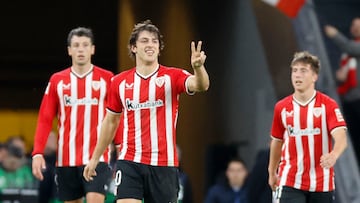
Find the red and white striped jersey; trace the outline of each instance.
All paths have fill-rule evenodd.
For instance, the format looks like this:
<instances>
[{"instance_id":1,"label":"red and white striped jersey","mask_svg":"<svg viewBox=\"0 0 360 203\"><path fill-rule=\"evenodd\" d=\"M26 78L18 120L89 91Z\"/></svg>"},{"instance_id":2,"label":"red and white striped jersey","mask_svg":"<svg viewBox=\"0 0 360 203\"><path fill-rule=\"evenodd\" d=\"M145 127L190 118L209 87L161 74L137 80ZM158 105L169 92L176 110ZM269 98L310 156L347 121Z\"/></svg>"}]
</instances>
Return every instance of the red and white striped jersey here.
<instances>
[{"instance_id":1,"label":"red and white striped jersey","mask_svg":"<svg viewBox=\"0 0 360 203\"><path fill-rule=\"evenodd\" d=\"M86 74L79 76L69 68L52 75L49 82L42 100L35 137L33 155L42 154L49 134L52 128L52 123L55 116L57 116L58 122L58 139L57 166L61 167L65 166L79 166L87 164L92 154L98 140L101 124L106 112L107 91L110 87L110 83L113 73L95 66ZM109 158L108 149L99 160L108 162Z\"/></svg>"},{"instance_id":2,"label":"red and white striped jersey","mask_svg":"<svg viewBox=\"0 0 360 203\"><path fill-rule=\"evenodd\" d=\"M122 113L119 129L122 131L115 136L115 143L120 145L120 151L118 159L131 161L144 164L158 166L178 166L178 160L176 150L176 124L178 113L178 102L180 93L187 91L186 84L187 79L191 74L184 70L176 68L167 67L160 65L158 69L148 77L144 77L138 74L135 68L123 72L115 76L112 81L109 96L108 111L114 113Z\"/></svg>"},{"instance_id":3,"label":"red and white striped jersey","mask_svg":"<svg viewBox=\"0 0 360 203\"><path fill-rule=\"evenodd\" d=\"M346 124L336 102L334 100L322 93L316 92L311 100L305 104L300 104L293 96L289 96L280 101L275 105L273 122L271 134L274 139L279 139L284 141L282 149L281 159L278 172L280 177L279 186L287 186L306 191L311 191L322 192L331 191L335 189L333 168L325 169L320 166L320 159L321 155L328 153L332 150L332 141L331 132L335 129L340 127L345 128Z\"/></svg>"}]
</instances>

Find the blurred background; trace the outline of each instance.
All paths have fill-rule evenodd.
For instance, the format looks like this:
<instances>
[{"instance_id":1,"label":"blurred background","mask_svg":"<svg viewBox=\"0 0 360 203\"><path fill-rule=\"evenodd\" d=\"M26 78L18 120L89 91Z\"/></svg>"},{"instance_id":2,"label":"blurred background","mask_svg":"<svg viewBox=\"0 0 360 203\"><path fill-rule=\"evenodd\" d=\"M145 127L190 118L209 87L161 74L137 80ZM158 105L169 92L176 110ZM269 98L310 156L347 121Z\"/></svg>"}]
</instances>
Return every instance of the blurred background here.
<instances>
[{"instance_id":1,"label":"blurred background","mask_svg":"<svg viewBox=\"0 0 360 203\"><path fill-rule=\"evenodd\" d=\"M323 25L328 24L333 25L350 38L349 28L352 18L360 16L360 0L323 0L305 1L296 17L289 17L275 7L261 0L226 0L222 1L200 0L156 0L152 1L130 0L89 0L35 1L5 0L0 3L1 30L0 35L0 140L2 143L11 136L20 135L25 139L27 153L31 153L39 106L42 96L51 74L70 66L70 59L67 54L66 40L68 32L73 28L80 26L92 28L95 35L96 52L93 58L93 63L117 73L132 67L134 63L128 56L127 44L129 35L135 23L148 19L158 26L164 37L165 47L160 57L160 63L170 66L180 67L191 71L190 62L190 42L201 40L207 56L206 65L211 82L209 91L191 97L183 95L180 102L177 137L178 143L182 150L182 167L188 174L192 183L195 202L202 202L208 187L212 184L217 173L225 168L229 157L235 154L244 159L249 169L255 164L257 151L268 147L273 107L276 101L287 95L292 93L289 64L295 51L306 49L320 57L323 69L318 89L336 98L335 86L333 74L338 65L341 52L323 33Z\"/></svg>"}]
</instances>

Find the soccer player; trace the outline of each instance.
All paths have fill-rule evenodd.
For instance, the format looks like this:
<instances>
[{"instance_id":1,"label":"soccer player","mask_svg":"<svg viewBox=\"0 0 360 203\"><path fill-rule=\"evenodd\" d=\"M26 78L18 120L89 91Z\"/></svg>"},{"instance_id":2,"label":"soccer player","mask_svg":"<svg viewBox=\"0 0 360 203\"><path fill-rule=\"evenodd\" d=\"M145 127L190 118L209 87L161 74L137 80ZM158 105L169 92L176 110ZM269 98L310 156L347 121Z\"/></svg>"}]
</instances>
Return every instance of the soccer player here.
<instances>
[{"instance_id":1,"label":"soccer player","mask_svg":"<svg viewBox=\"0 0 360 203\"><path fill-rule=\"evenodd\" d=\"M335 185L334 178L334 165L347 146L346 135L346 124L338 106L334 100L322 93L315 90L315 82L317 81L320 68L320 63L317 57L307 52L299 52L295 54L291 64L291 79L294 90L293 94L282 99L275 106L271 134L272 140L270 148L270 159L268 168L269 176L269 184L274 191L277 190L277 198L282 203L328 203L333 202ZM332 138L335 142L333 146Z\"/></svg>"},{"instance_id":2,"label":"soccer player","mask_svg":"<svg viewBox=\"0 0 360 203\"><path fill-rule=\"evenodd\" d=\"M84 178L89 181L101 174L95 170L100 156L105 148L113 139L119 123L120 113L122 121L120 127L122 131L115 181L117 188L117 203L140 203L143 198L146 203L157 203L161 202L176 203L179 186L178 177L178 159L176 149L176 122L178 115L178 101L180 93L193 94L200 91L206 91L209 86L209 78L204 66L206 55L201 49L202 44L201 40L196 47L194 42L191 43L191 62L194 73L193 75L182 69L160 65L158 61L158 57L163 46L162 37L158 28L148 20L143 22L136 24L131 34L128 47L131 55L135 58L136 66L113 77L109 94L109 101L105 118L101 130L100 140L97 145L90 161L84 169Z\"/></svg>"},{"instance_id":3,"label":"soccer player","mask_svg":"<svg viewBox=\"0 0 360 203\"><path fill-rule=\"evenodd\" d=\"M99 174L92 182L86 182L82 176L84 165L88 163L90 159L100 134L100 126L105 114L105 104L107 100L107 93L110 86L110 80L114 73L98 67L91 63L91 58L95 51L94 39L92 30L87 28L79 27L70 31L67 41L68 45L68 53L72 60L72 66L52 75L49 82L42 100L39 115L35 137L34 144L32 167L34 176L40 180L43 180L43 176L42 171L46 169L43 153L49 134L52 128L52 123L55 116L57 116L58 122L58 146L56 166L56 181L60 200L70 203L79 203L84 201L82 199L85 195L87 203L93 203L104 202L105 196L105 186L109 181L111 174L107 163L109 159L108 149L104 149L104 153L99 156L101 163L96 167Z\"/></svg>"}]
</instances>

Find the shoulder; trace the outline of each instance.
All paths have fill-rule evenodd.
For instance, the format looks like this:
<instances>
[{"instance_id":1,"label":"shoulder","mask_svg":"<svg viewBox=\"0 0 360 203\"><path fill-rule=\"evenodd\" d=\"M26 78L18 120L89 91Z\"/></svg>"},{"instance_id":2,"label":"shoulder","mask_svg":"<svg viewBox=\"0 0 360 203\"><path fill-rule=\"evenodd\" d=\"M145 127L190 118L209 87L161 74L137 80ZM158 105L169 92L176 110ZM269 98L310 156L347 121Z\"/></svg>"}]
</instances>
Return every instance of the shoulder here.
<instances>
[{"instance_id":1,"label":"shoulder","mask_svg":"<svg viewBox=\"0 0 360 203\"><path fill-rule=\"evenodd\" d=\"M57 72L53 73L50 78L50 81L56 81L63 78L71 76L70 75L71 71L70 67L67 68Z\"/></svg>"},{"instance_id":2,"label":"shoulder","mask_svg":"<svg viewBox=\"0 0 360 203\"><path fill-rule=\"evenodd\" d=\"M117 80L115 81L123 80L128 77L130 76L131 78L135 73L135 68L131 68L131 69L123 71L115 75L114 76L112 80L114 81Z\"/></svg>"},{"instance_id":3,"label":"shoulder","mask_svg":"<svg viewBox=\"0 0 360 203\"><path fill-rule=\"evenodd\" d=\"M160 65L159 69L159 73L161 74L165 73L167 74L180 75L184 74L187 75L191 75L187 70L180 68L176 67L172 67L161 65Z\"/></svg>"},{"instance_id":4,"label":"shoulder","mask_svg":"<svg viewBox=\"0 0 360 203\"><path fill-rule=\"evenodd\" d=\"M110 71L100 67L94 65L94 71L97 72L98 72L102 75L104 75L112 77L114 75L113 72Z\"/></svg>"},{"instance_id":5,"label":"shoulder","mask_svg":"<svg viewBox=\"0 0 360 203\"><path fill-rule=\"evenodd\" d=\"M292 95L289 95L285 97L280 100L275 104L275 108L280 108L288 105L292 103L293 97Z\"/></svg>"},{"instance_id":6,"label":"shoulder","mask_svg":"<svg viewBox=\"0 0 360 203\"><path fill-rule=\"evenodd\" d=\"M334 99L327 95L319 91L317 91L316 99L320 100L322 104L323 103L326 104L330 104L334 103L333 104L337 103Z\"/></svg>"}]
</instances>

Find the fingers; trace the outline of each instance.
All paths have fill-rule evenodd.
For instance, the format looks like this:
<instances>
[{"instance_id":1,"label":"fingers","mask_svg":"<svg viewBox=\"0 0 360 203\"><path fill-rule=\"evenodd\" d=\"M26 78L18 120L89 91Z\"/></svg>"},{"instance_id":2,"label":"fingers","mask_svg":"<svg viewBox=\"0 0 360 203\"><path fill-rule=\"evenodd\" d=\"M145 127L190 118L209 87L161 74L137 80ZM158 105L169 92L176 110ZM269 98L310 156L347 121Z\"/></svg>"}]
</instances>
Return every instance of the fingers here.
<instances>
[{"instance_id":1,"label":"fingers","mask_svg":"<svg viewBox=\"0 0 360 203\"><path fill-rule=\"evenodd\" d=\"M200 53L201 51L202 45L202 41L199 41L195 49L195 43L193 40L191 43L191 52L193 53L197 52Z\"/></svg>"},{"instance_id":2,"label":"fingers","mask_svg":"<svg viewBox=\"0 0 360 203\"><path fill-rule=\"evenodd\" d=\"M89 182L90 181L92 181L94 176L96 176L96 171L92 169L89 168L89 166L86 166L84 169L83 176L85 179L85 180Z\"/></svg>"},{"instance_id":3,"label":"fingers","mask_svg":"<svg viewBox=\"0 0 360 203\"><path fill-rule=\"evenodd\" d=\"M32 167L32 172L33 174L37 179L42 181L44 178L42 174L43 171L46 170L46 166L45 161L42 156L38 156L38 157L33 158Z\"/></svg>"},{"instance_id":4,"label":"fingers","mask_svg":"<svg viewBox=\"0 0 360 203\"><path fill-rule=\"evenodd\" d=\"M195 51L195 42L193 40L191 43L191 52L194 53Z\"/></svg>"}]
</instances>

